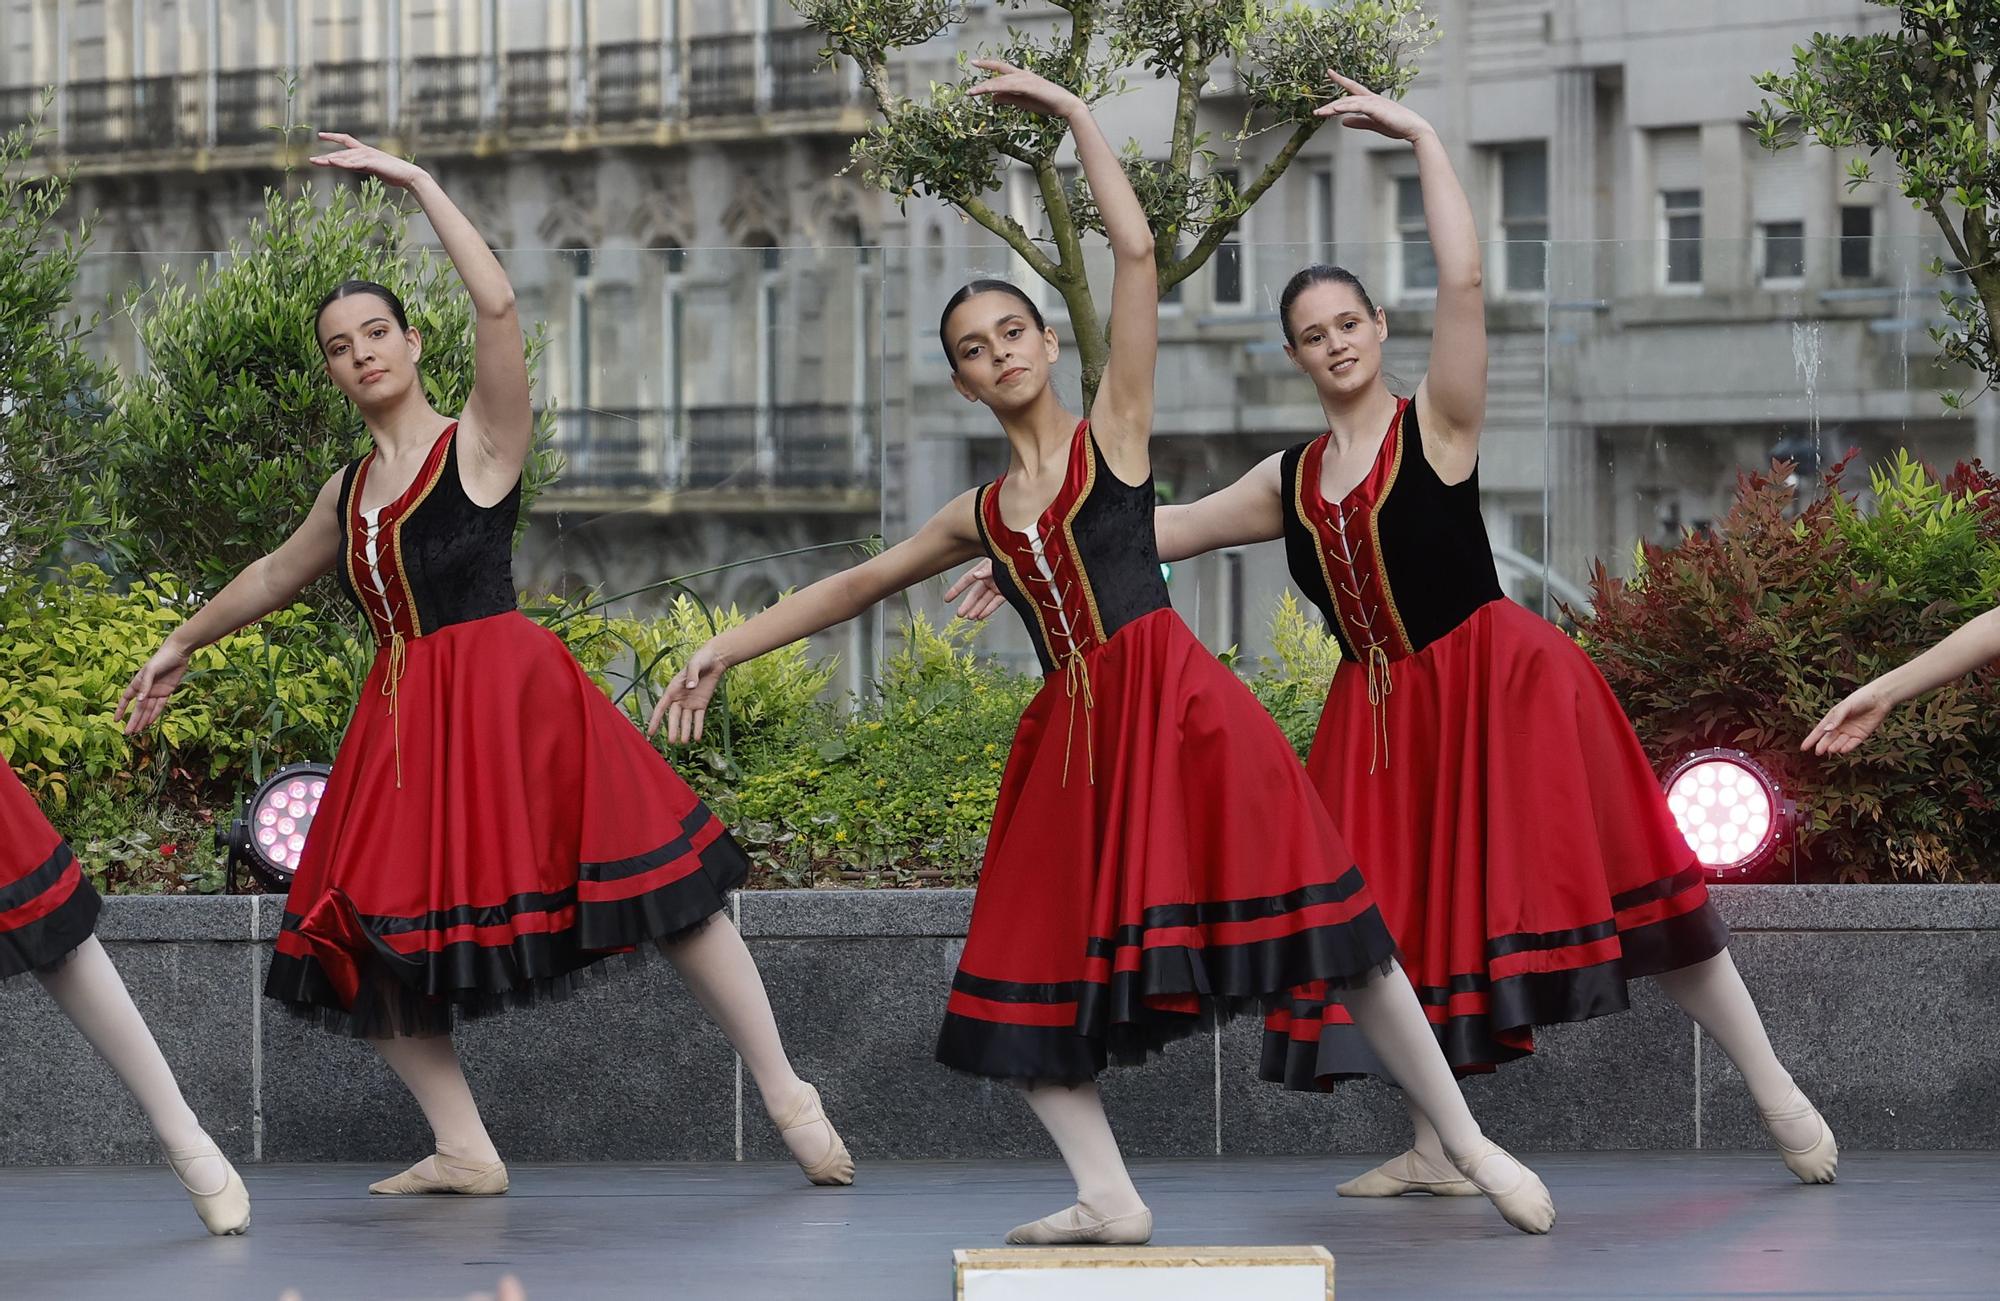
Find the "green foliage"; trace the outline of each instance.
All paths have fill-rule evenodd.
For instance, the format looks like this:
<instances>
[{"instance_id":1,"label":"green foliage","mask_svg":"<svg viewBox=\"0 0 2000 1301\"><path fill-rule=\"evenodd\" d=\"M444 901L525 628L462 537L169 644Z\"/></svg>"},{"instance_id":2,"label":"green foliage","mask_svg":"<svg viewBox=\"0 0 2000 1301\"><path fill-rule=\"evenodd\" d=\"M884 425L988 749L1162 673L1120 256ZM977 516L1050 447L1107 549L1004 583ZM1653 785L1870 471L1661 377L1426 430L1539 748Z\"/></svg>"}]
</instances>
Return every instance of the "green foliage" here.
<instances>
[{"instance_id":1,"label":"green foliage","mask_svg":"<svg viewBox=\"0 0 2000 1301\"><path fill-rule=\"evenodd\" d=\"M1802 857L1813 875L1842 880L1993 880L2000 864L2000 673L1980 672L1893 712L1874 736L1851 756L1801 756L1797 745L1828 708L1858 686L1938 641L1970 615L2000 603L2000 481L1976 467L1962 467L1942 480L1904 454L1871 476L1876 507L1866 511L1838 489L1841 466L1828 473L1825 497L1794 514L1794 493L1777 478L1745 477L1729 513L1709 535L1691 536L1671 551L1647 546L1639 577L1624 583L1597 570L1591 615L1578 618L1579 635L1618 695L1661 771L1692 750L1716 744L1745 748L1771 767L1802 807Z\"/></svg>"},{"instance_id":2,"label":"green foliage","mask_svg":"<svg viewBox=\"0 0 2000 1301\"><path fill-rule=\"evenodd\" d=\"M109 370L86 354L82 341L93 323L70 315L73 289L90 230L59 231L55 223L70 193L67 176L31 176L22 167L31 152L36 127L31 123L0 136L0 593L31 576L71 540L88 531L111 532L124 525L111 508L101 472L104 448L99 438L104 395L112 380Z\"/></svg>"},{"instance_id":3,"label":"green foliage","mask_svg":"<svg viewBox=\"0 0 2000 1301\"><path fill-rule=\"evenodd\" d=\"M119 504L132 518L127 562L134 571L171 573L200 592L213 592L251 561L273 549L302 521L323 483L366 445L358 415L328 377L313 331L313 311L328 288L356 277L384 283L402 298L425 343L421 371L428 398L441 412L462 410L475 374L471 307L446 260L407 248L406 213L373 178L358 188L340 187L324 207L311 194L268 193L264 215L221 263L200 269L193 285L167 275L129 303L150 368L123 384L111 417ZM522 521L535 493L554 476L547 412L526 475ZM541 348L539 331L528 346L531 367Z\"/></svg>"},{"instance_id":4,"label":"green foliage","mask_svg":"<svg viewBox=\"0 0 2000 1301\"><path fill-rule=\"evenodd\" d=\"M1761 144L1779 150L1807 137L1827 147L1886 152L1896 162L1901 193L1934 218L1951 248L1954 263L1973 283L1975 297L1944 291L1943 303L1952 325L1931 331L1946 363L1967 365L1992 380L2000 379L2000 348L1995 348L1994 321L2000 310L2000 252L1994 229L2000 217L2000 151L1993 142L2000 129L2000 103L1993 69L2000 64L2000 7L1989 0L1870 0L1898 11L1899 29L1866 36L1815 34L1807 47L1795 47L1791 74L1765 73L1755 83L1769 96L1752 117ZM1850 189L1874 179L1866 159L1856 159L1849 167ZM1961 395L1948 394L1947 406L1961 405ZM1940 260L1932 274L1945 272Z\"/></svg>"},{"instance_id":5,"label":"green foliage","mask_svg":"<svg viewBox=\"0 0 2000 1301\"><path fill-rule=\"evenodd\" d=\"M1290 591L1285 591L1273 615L1272 638L1275 663L1267 663L1249 681L1253 691L1280 726L1302 760L1308 752L1341 657L1339 643L1319 619L1302 607Z\"/></svg>"},{"instance_id":6,"label":"green foliage","mask_svg":"<svg viewBox=\"0 0 2000 1301\"><path fill-rule=\"evenodd\" d=\"M1034 71L1092 103L1125 91L1127 68L1177 83L1163 158L1132 142L1124 151L1125 165L1155 237L1163 293L1200 268L1324 123L1311 110L1335 92L1326 74L1330 66L1388 94L1402 93L1416 73L1412 60L1437 37L1418 0L1332 0L1319 4L1242 0L1064 0L1068 21L1040 39L1018 30L986 54ZM806 22L826 36L825 57L854 59L879 106L882 118L853 148L863 178L899 199L926 195L953 204L1009 245L1063 297L1076 332L1086 407L1095 391L1109 347L1081 256L1079 234L1103 225L1083 183L1065 188L1054 162L1067 127L966 92L983 77L962 55L958 78L909 97L892 90L888 59L894 51L922 44L966 19L965 6L952 0L792 0ZM1212 174L1217 156L1195 124L1211 65L1225 57L1238 64L1247 114L1234 142L1278 126L1291 132L1275 156L1239 191ZM1011 163L1028 167L1037 179L1052 236L1043 242L986 201Z\"/></svg>"}]
</instances>

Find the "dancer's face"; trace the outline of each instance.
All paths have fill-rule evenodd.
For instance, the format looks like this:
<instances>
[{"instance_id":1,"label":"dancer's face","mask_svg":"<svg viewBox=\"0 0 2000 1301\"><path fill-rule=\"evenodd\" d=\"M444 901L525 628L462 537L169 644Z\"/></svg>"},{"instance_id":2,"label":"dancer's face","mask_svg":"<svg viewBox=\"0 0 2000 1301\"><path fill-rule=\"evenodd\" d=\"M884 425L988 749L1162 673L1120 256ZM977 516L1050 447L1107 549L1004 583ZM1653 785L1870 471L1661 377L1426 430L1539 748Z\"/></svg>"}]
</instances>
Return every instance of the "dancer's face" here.
<instances>
[{"instance_id":1,"label":"dancer's face","mask_svg":"<svg viewBox=\"0 0 2000 1301\"><path fill-rule=\"evenodd\" d=\"M421 355L421 339L417 330L400 328L390 305L377 295L362 293L339 298L328 305L317 323L318 338L329 374L336 386L365 411L390 405L418 383L417 363Z\"/></svg>"},{"instance_id":2,"label":"dancer's face","mask_svg":"<svg viewBox=\"0 0 2000 1301\"><path fill-rule=\"evenodd\" d=\"M1307 286L1295 299L1289 319L1293 343L1286 345L1287 356L1311 379L1323 398L1341 399L1365 392L1379 382L1382 372L1382 347L1388 333L1386 317L1378 308L1372 314L1352 285L1328 280Z\"/></svg>"},{"instance_id":3,"label":"dancer's face","mask_svg":"<svg viewBox=\"0 0 2000 1301\"><path fill-rule=\"evenodd\" d=\"M1053 329L1037 328L1025 302L1011 293L996 290L973 295L957 306L946 321L944 333L952 352L954 387L969 400L981 402L998 412L1020 410L1039 398L1048 386L1051 371L1059 356L1059 345Z\"/></svg>"}]
</instances>

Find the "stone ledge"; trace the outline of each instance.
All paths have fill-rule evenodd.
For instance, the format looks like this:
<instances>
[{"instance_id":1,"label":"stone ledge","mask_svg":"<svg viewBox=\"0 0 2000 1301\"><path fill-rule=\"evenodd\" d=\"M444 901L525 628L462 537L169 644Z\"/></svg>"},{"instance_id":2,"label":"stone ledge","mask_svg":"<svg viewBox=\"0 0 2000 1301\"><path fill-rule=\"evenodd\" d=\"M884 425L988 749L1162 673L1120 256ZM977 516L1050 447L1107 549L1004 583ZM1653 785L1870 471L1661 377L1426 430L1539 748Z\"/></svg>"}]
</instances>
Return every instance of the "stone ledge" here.
<instances>
[{"instance_id":1,"label":"stone ledge","mask_svg":"<svg viewBox=\"0 0 2000 1301\"><path fill-rule=\"evenodd\" d=\"M1891 884L1887 885L1729 885L1713 887L1717 906L1733 930L1746 931L2000 931L2000 885ZM931 889L849 889L742 891L738 897L738 926L747 937L765 939L964 936L974 891L965 887ZM99 935L108 942L168 942L188 940L267 941L275 938L283 908L282 895L254 896L115 896L107 898Z\"/></svg>"}]
</instances>

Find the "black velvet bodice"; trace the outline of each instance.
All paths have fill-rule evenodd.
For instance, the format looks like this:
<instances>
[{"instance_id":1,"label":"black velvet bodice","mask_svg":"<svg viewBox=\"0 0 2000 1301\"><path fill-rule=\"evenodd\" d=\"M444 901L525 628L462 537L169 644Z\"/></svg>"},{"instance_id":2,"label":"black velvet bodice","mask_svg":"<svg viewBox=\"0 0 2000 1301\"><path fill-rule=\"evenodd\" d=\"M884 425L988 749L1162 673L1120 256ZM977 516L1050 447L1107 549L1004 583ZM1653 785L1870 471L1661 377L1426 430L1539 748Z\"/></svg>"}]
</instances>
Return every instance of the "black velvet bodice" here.
<instances>
[{"instance_id":1,"label":"black velvet bodice","mask_svg":"<svg viewBox=\"0 0 2000 1301\"><path fill-rule=\"evenodd\" d=\"M1085 421L1073 436L1068 470L1063 487L1030 534L1008 528L998 509L999 479L979 490L975 509L983 543L995 562L994 581L1029 629L1045 674L1100 646L1137 618L1172 605L1158 559L1153 512L1157 501L1151 476L1141 485L1126 485L1113 474Z\"/></svg>"},{"instance_id":2,"label":"black velvet bodice","mask_svg":"<svg viewBox=\"0 0 2000 1301\"><path fill-rule=\"evenodd\" d=\"M356 495L366 456L347 466L340 494L344 562L336 567L343 587L368 618L378 640L385 643L398 633L409 639L449 626L510 611L518 606L511 570L513 536L519 512L521 486L518 480L504 499L489 508L473 503L463 488L456 455L457 430L455 425L441 436L411 490L382 510L374 570L366 561L366 531ZM383 591L372 591L376 573L382 578Z\"/></svg>"},{"instance_id":3,"label":"black velvet bodice","mask_svg":"<svg viewBox=\"0 0 2000 1301\"><path fill-rule=\"evenodd\" d=\"M1341 503L1325 503L1317 488L1326 435L1289 449L1281 457L1285 542L1292 579L1324 615L1346 656L1359 662L1378 652L1390 660L1413 654L1457 628L1478 609L1503 595L1481 512L1477 472L1459 484L1445 484L1425 457L1415 401L1404 401L1368 479Z\"/></svg>"}]
</instances>

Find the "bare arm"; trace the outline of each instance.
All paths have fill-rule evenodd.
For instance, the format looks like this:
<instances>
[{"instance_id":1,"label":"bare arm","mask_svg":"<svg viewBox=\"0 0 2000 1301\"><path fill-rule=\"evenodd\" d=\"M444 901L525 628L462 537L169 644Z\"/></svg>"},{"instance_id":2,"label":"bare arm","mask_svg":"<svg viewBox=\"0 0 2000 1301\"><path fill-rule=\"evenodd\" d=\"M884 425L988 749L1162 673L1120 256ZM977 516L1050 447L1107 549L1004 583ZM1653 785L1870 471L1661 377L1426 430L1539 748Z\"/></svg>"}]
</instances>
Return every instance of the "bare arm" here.
<instances>
[{"instance_id":1,"label":"bare arm","mask_svg":"<svg viewBox=\"0 0 2000 1301\"><path fill-rule=\"evenodd\" d=\"M1857 689L1826 714L1800 746L1820 754L1852 752L1873 732L1894 706L1935 689L1990 662L2000 659L2000 606L1970 620L1927 651Z\"/></svg>"},{"instance_id":2,"label":"bare arm","mask_svg":"<svg viewBox=\"0 0 2000 1301\"><path fill-rule=\"evenodd\" d=\"M338 504L341 476L336 475L323 486L305 520L277 549L251 563L168 637L160 649L140 668L121 695L116 712L129 736L145 729L162 715L168 698L183 677L193 652L293 602L311 583L329 571L340 557Z\"/></svg>"},{"instance_id":3,"label":"bare arm","mask_svg":"<svg viewBox=\"0 0 2000 1301\"><path fill-rule=\"evenodd\" d=\"M1158 275L1152 230L1119 158L1081 97L1036 75L999 60L980 59L973 65L997 74L974 87L971 93L992 95L999 103L1065 119L1069 126L1081 166L1104 223L1115 265L1110 320L1110 354L1089 414L1095 435L1114 463L1133 462L1125 468L1143 473L1143 457L1152 422L1158 331Z\"/></svg>"},{"instance_id":4,"label":"bare arm","mask_svg":"<svg viewBox=\"0 0 2000 1301\"><path fill-rule=\"evenodd\" d=\"M473 309L475 333L475 381L460 420L460 447L470 453L470 464L461 468L486 490L479 495L504 495L519 474L532 445L533 417L524 342L513 291L505 271L473 225L430 174L409 161L364 144L345 134L322 132L319 138L342 147L329 154L313 157L313 164L378 176L387 184L405 188L417 200L465 287Z\"/></svg>"},{"instance_id":5,"label":"bare arm","mask_svg":"<svg viewBox=\"0 0 2000 1301\"><path fill-rule=\"evenodd\" d=\"M1223 548L1273 540L1283 537L1283 520L1280 454L1272 454L1230 486L1188 504L1161 507L1154 513L1160 560L1171 563Z\"/></svg>"},{"instance_id":6,"label":"bare arm","mask_svg":"<svg viewBox=\"0 0 2000 1301\"><path fill-rule=\"evenodd\" d=\"M741 625L717 635L672 676L650 719L649 733L657 733L664 718L669 721L669 739L678 744L700 739L707 707L726 669L852 619L882 600L979 554L981 547L974 512L975 492L967 491L943 508L910 538L849 569L825 578L783 599Z\"/></svg>"}]
</instances>

